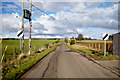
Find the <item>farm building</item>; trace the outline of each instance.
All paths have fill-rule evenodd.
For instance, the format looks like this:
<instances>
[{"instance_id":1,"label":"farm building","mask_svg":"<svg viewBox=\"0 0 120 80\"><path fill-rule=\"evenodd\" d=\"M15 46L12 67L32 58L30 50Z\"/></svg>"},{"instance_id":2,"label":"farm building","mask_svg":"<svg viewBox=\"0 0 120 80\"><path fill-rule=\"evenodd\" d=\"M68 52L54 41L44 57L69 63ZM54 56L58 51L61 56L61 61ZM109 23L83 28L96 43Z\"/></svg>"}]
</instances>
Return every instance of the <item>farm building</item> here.
<instances>
[{"instance_id":1,"label":"farm building","mask_svg":"<svg viewBox=\"0 0 120 80\"><path fill-rule=\"evenodd\" d=\"M120 32L113 35L113 54L117 54L120 55Z\"/></svg>"}]
</instances>

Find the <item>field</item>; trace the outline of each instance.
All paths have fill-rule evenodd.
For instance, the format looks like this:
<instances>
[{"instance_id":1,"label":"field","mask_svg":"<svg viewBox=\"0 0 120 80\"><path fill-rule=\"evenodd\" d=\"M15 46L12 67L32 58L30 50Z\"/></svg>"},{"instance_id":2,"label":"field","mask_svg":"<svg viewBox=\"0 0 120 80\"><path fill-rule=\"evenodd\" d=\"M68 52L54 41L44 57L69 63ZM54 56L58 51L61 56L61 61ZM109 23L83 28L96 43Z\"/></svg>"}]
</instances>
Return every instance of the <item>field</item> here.
<instances>
[{"instance_id":1,"label":"field","mask_svg":"<svg viewBox=\"0 0 120 80\"><path fill-rule=\"evenodd\" d=\"M19 77L19 75L23 73L38 61L47 55L51 52L55 50L59 44L60 43L56 43L57 42L59 41L55 40L32 40L32 51L36 51L41 48L47 48L43 51L38 53L36 53L29 55L23 54L23 57L20 59L12 60L14 56L14 54L13 54L15 49L13 48L16 48L16 51L19 55L20 51L20 41L18 40L3 40L2 43L2 53L6 52L4 50L4 49L7 45L8 46L5 56L6 59L11 61L7 62L3 65L2 66L2 74L3 80L5 80L9 78L10 79L14 79ZM27 53L28 51L28 40L25 40L25 51L23 52ZM48 43L49 44L51 43L55 43L57 44L55 44L52 46L48 48L47 47Z\"/></svg>"},{"instance_id":2,"label":"field","mask_svg":"<svg viewBox=\"0 0 120 80\"><path fill-rule=\"evenodd\" d=\"M80 40L82 41L78 41L76 42L80 42L93 43L104 43L104 41L102 40ZM108 43L112 43L112 41L105 41Z\"/></svg>"},{"instance_id":3,"label":"field","mask_svg":"<svg viewBox=\"0 0 120 80\"><path fill-rule=\"evenodd\" d=\"M6 60L9 60L13 58L13 53L15 53L15 48L16 50L16 54L19 54L20 52L20 40L3 40L2 43L2 53L5 53L4 48L5 50L6 45L7 46L9 47L7 48L5 57L8 59ZM47 44L52 43L53 43L57 40L32 40L32 47L31 51L35 51L39 49L40 48L44 47L45 48ZM24 52L27 53L28 51L28 40L25 40L24 42L25 46L23 47L25 47Z\"/></svg>"},{"instance_id":4,"label":"field","mask_svg":"<svg viewBox=\"0 0 120 80\"><path fill-rule=\"evenodd\" d=\"M2 77L3 79L2 80L10 79L11 80L18 80L15 78L17 78L23 73L27 70L38 61L47 55L51 52L55 50L57 46L57 45L52 46L54 47L49 48L44 51L40 53L28 55L25 55L27 56L19 60L14 61L14 63L8 65L3 67L2 70L3 70L2 73Z\"/></svg>"}]
</instances>

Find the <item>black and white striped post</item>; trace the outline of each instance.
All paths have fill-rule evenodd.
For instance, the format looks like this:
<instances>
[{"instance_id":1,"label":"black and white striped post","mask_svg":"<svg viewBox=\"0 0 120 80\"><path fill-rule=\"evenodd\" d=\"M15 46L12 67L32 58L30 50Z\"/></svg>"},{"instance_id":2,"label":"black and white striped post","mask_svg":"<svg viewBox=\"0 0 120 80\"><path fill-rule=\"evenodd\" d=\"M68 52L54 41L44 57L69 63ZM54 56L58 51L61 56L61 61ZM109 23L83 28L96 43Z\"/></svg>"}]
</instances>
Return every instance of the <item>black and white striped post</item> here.
<instances>
[{"instance_id":1,"label":"black and white striped post","mask_svg":"<svg viewBox=\"0 0 120 80\"><path fill-rule=\"evenodd\" d=\"M106 34L103 34L102 38L104 41L104 56L106 56L106 41L109 37L109 35L105 33Z\"/></svg>"},{"instance_id":2,"label":"black and white striped post","mask_svg":"<svg viewBox=\"0 0 120 80\"><path fill-rule=\"evenodd\" d=\"M17 33L17 36L20 37L20 53L22 53L23 55L24 51L24 0L22 0L22 20L21 31L20 29Z\"/></svg>"},{"instance_id":3,"label":"black and white striped post","mask_svg":"<svg viewBox=\"0 0 120 80\"><path fill-rule=\"evenodd\" d=\"M24 52L22 51L23 47L22 49L23 46L21 38L23 37L23 30L19 30L17 33L17 36L20 37L20 53Z\"/></svg>"}]
</instances>

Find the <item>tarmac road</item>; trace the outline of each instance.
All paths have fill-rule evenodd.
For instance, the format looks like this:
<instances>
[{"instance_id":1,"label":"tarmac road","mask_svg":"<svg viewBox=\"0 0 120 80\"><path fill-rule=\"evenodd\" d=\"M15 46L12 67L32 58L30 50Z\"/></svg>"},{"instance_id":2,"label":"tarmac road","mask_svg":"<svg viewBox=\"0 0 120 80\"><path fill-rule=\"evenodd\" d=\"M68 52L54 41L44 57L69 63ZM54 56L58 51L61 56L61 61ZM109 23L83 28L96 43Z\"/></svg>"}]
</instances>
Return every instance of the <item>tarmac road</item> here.
<instances>
[{"instance_id":1,"label":"tarmac road","mask_svg":"<svg viewBox=\"0 0 120 80\"><path fill-rule=\"evenodd\" d=\"M31 69L24 75L20 78L117 78L119 77L115 74L93 62L88 60L88 59L82 56L76 52L72 50L69 49L66 45L62 43L63 44L59 46L55 51L51 53L47 56L41 61Z\"/></svg>"}]
</instances>

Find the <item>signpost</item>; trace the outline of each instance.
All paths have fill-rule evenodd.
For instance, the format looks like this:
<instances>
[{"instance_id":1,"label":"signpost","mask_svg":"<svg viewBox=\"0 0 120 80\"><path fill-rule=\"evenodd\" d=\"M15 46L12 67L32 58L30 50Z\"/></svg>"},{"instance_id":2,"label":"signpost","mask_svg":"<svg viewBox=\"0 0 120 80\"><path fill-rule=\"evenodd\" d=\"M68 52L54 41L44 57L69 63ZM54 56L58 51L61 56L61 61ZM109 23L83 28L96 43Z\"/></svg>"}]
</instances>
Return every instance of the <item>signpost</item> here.
<instances>
[{"instance_id":1,"label":"signpost","mask_svg":"<svg viewBox=\"0 0 120 80\"><path fill-rule=\"evenodd\" d=\"M106 56L106 40L108 40L109 36L108 34L104 33L102 37L102 38L104 41L104 56Z\"/></svg>"},{"instance_id":2,"label":"signpost","mask_svg":"<svg viewBox=\"0 0 120 80\"><path fill-rule=\"evenodd\" d=\"M30 11L26 9L24 9L24 18L29 20L29 43L28 41L29 47L28 45L29 49L28 54L32 53L31 52L31 25L32 27L31 16L32 6L30 2Z\"/></svg>"},{"instance_id":3,"label":"signpost","mask_svg":"<svg viewBox=\"0 0 120 80\"><path fill-rule=\"evenodd\" d=\"M22 51L22 43L21 40L22 42L21 38L23 37L23 32L24 31L20 30L17 32L17 36L20 37L20 54Z\"/></svg>"},{"instance_id":4,"label":"signpost","mask_svg":"<svg viewBox=\"0 0 120 80\"><path fill-rule=\"evenodd\" d=\"M23 35L23 31L21 30L20 29L17 33L18 38L19 37L22 37Z\"/></svg>"},{"instance_id":5,"label":"signpost","mask_svg":"<svg viewBox=\"0 0 120 80\"><path fill-rule=\"evenodd\" d=\"M32 53L31 52L31 30L32 22L31 18L32 8L32 0L31 0L30 5L30 10L24 9L24 0L22 0L22 30L18 31L17 34L18 37L22 36L22 41L20 38L20 40L21 53L24 53L24 18L29 20L29 44L28 42L29 46L29 50L28 54ZM30 0L28 0L28 1L29 1Z\"/></svg>"},{"instance_id":6,"label":"signpost","mask_svg":"<svg viewBox=\"0 0 120 80\"><path fill-rule=\"evenodd\" d=\"M24 18L29 19L30 21L31 17L31 12L29 10L25 9L24 10Z\"/></svg>"},{"instance_id":7,"label":"signpost","mask_svg":"<svg viewBox=\"0 0 120 80\"><path fill-rule=\"evenodd\" d=\"M31 17L32 13L31 15L32 11L32 0L30 2L30 10L29 15L30 13L29 20L29 50L28 54L31 54L31 32L32 22Z\"/></svg>"},{"instance_id":8,"label":"signpost","mask_svg":"<svg viewBox=\"0 0 120 80\"><path fill-rule=\"evenodd\" d=\"M22 0L22 24L21 28L23 32L23 35L21 40L20 40L21 52L23 55L24 51L24 0Z\"/></svg>"}]
</instances>

